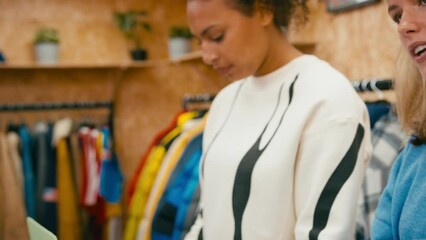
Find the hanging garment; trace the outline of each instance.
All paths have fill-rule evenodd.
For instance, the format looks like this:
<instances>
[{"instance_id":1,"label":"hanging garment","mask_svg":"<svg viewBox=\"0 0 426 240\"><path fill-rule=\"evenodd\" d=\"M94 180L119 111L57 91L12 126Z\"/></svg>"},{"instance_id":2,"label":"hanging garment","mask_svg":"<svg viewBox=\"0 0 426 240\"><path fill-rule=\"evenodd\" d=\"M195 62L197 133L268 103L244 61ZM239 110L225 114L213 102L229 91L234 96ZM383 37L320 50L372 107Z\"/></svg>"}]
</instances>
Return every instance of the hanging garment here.
<instances>
[{"instance_id":1,"label":"hanging garment","mask_svg":"<svg viewBox=\"0 0 426 240\"><path fill-rule=\"evenodd\" d=\"M23 182L23 178L22 161L19 151L20 147L20 141L19 136L15 131L11 131L7 133L7 141L9 149L10 157L12 161L12 166L13 164L15 174L17 178L18 187L19 187L24 190Z\"/></svg>"},{"instance_id":2,"label":"hanging garment","mask_svg":"<svg viewBox=\"0 0 426 240\"><path fill-rule=\"evenodd\" d=\"M189 232L191 228L194 224L198 214L200 198L200 184L198 180L198 183L194 192L192 196L191 197L187 210L183 225L180 229L181 229L181 240L185 238L185 235ZM199 175L199 171L197 174Z\"/></svg>"},{"instance_id":3,"label":"hanging garment","mask_svg":"<svg viewBox=\"0 0 426 240\"><path fill-rule=\"evenodd\" d=\"M54 234L57 235L58 231L58 220L57 207L58 203L57 184L57 178L56 149L53 143L53 123L48 123L47 141L49 144L47 155L47 161L46 172L47 174L46 179L46 183L42 191L42 197L43 211L41 216L40 223L42 225Z\"/></svg>"},{"instance_id":4,"label":"hanging garment","mask_svg":"<svg viewBox=\"0 0 426 240\"><path fill-rule=\"evenodd\" d=\"M117 155L112 151L111 146L110 131L108 127L102 127L102 147L101 160L100 181L100 185L99 194L109 203L118 203L122 194L123 177L120 170L118 159Z\"/></svg>"},{"instance_id":5,"label":"hanging garment","mask_svg":"<svg viewBox=\"0 0 426 240\"><path fill-rule=\"evenodd\" d=\"M163 195L160 200L153 219L151 240L179 239L182 231L187 209L190 203L194 191L198 183L198 166L202 151L202 134L200 134L190 141L186 147L182 156L179 160L169 179Z\"/></svg>"},{"instance_id":6,"label":"hanging garment","mask_svg":"<svg viewBox=\"0 0 426 240\"><path fill-rule=\"evenodd\" d=\"M135 239L138 226L144 214L146 204L148 199L154 182L161 164L168 148L181 133L184 124L189 120L198 116L198 112L186 112L178 116L177 124L161 141L159 145L151 149L143 169L138 177L138 182L137 180L135 191L130 201L126 222L124 238L126 240L131 240Z\"/></svg>"},{"instance_id":7,"label":"hanging garment","mask_svg":"<svg viewBox=\"0 0 426 240\"><path fill-rule=\"evenodd\" d=\"M21 154L23 162L22 164L23 168L24 184L24 192L25 204L27 211L27 215L35 219L36 211L36 202L35 197L36 195L34 169L33 162L32 147L32 143L30 134L28 129L26 125L21 125L18 130L21 141Z\"/></svg>"},{"instance_id":8,"label":"hanging garment","mask_svg":"<svg viewBox=\"0 0 426 240\"><path fill-rule=\"evenodd\" d=\"M147 240L151 238L152 223L155 211L157 209L160 198L164 192L167 182L171 174L182 154L184 149L188 142L203 131L205 124L206 116L201 120L193 120L185 124L185 129L179 137L179 138L175 140L166 155L162 163L159 171L155 180L153 187L149 196L147 204L145 209L143 218L139 224L137 236L137 239L143 239ZM192 123L189 126L188 123Z\"/></svg>"},{"instance_id":9,"label":"hanging garment","mask_svg":"<svg viewBox=\"0 0 426 240\"><path fill-rule=\"evenodd\" d=\"M81 150L82 155L81 156L83 169L82 173L83 176L82 181L83 185L82 188L82 192L80 195L80 202L85 206L92 206L96 205L97 200L98 196L99 186L99 174L100 162L97 147L97 140L99 133L99 131L95 129L91 129L87 127L83 127L79 129L79 133L82 151Z\"/></svg>"},{"instance_id":10,"label":"hanging garment","mask_svg":"<svg viewBox=\"0 0 426 240\"><path fill-rule=\"evenodd\" d=\"M185 168L187 168L188 162L195 156L193 155L197 156L202 147L202 138L203 134L201 133L193 138L185 147L184 151L176 166L170 176L167 184L165 192L167 192L167 189L171 189L174 184L175 186L175 179L180 177Z\"/></svg>"},{"instance_id":11,"label":"hanging garment","mask_svg":"<svg viewBox=\"0 0 426 240\"><path fill-rule=\"evenodd\" d=\"M122 232L123 220L121 216L117 216L109 219L108 224L108 240L121 240L122 238L123 230Z\"/></svg>"},{"instance_id":12,"label":"hanging garment","mask_svg":"<svg viewBox=\"0 0 426 240\"><path fill-rule=\"evenodd\" d=\"M66 138L69 136L71 129L72 123L70 119L66 119L59 121L55 124L54 135L56 140L57 156L57 173L58 193L59 201L58 205L59 221L59 233L58 238L62 240L70 239L68 240L82 239L79 213L78 202L75 183L73 182L71 157L70 156L70 148Z\"/></svg>"},{"instance_id":13,"label":"hanging garment","mask_svg":"<svg viewBox=\"0 0 426 240\"><path fill-rule=\"evenodd\" d=\"M46 210L44 208L44 204L42 196L43 196L43 191L46 186L47 182L48 158L48 151L51 146L48 139L48 125L43 122L38 122L35 126L33 131L34 147L34 155L36 167L37 171L35 172L36 186L36 216L35 220L38 222L41 222L43 214Z\"/></svg>"},{"instance_id":14,"label":"hanging garment","mask_svg":"<svg viewBox=\"0 0 426 240\"><path fill-rule=\"evenodd\" d=\"M80 202L88 216L87 233L90 239L103 239L106 237L107 229L106 225L107 221L106 216L106 202L99 194L99 179L102 145L102 134L98 129L86 127L81 127L79 131L81 151L82 169L83 183L82 190L80 197Z\"/></svg>"},{"instance_id":15,"label":"hanging garment","mask_svg":"<svg viewBox=\"0 0 426 240\"><path fill-rule=\"evenodd\" d=\"M148 158L148 156L154 147L159 144L162 139L177 126L178 119L180 115L184 113L186 111L181 111L176 114L172 120L167 126L167 127L156 134L149 144L147 149L141 158L136 169L136 170L128 184L128 188L126 194L127 194L126 199L128 200L127 204L128 206L130 204L130 200L132 197L140 174Z\"/></svg>"},{"instance_id":16,"label":"hanging garment","mask_svg":"<svg viewBox=\"0 0 426 240\"><path fill-rule=\"evenodd\" d=\"M1 184L0 188L5 191L2 193L4 194L0 208L4 218L2 235L0 235L0 239L9 240L13 240L17 239L21 240L25 240L29 239L29 236L26 223L26 213L23 199L22 188L19 186L12 161L10 158L10 153L8 149L8 145L5 133L0 132L0 172Z\"/></svg>"},{"instance_id":17,"label":"hanging garment","mask_svg":"<svg viewBox=\"0 0 426 240\"><path fill-rule=\"evenodd\" d=\"M372 130L372 143L373 147L372 158L367 168L364 178L361 195L358 203L357 220L357 226L356 233L357 239L370 239L370 234L373 217L378 204L379 198L387 183L391 167L401 150L405 141L407 140L408 136L402 129L397 117L393 111L390 111L389 113L383 116L376 122L375 126Z\"/></svg>"},{"instance_id":18,"label":"hanging garment","mask_svg":"<svg viewBox=\"0 0 426 240\"><path fill-rule=\"evenodd\" d=\"M70 142L73 167L74 177L75 177L74 182L76 183L78 199L82 199L80 195L82 191L81 186L82 188L82 180L81 182L82 176L82 167L81 154L79 142L79 136L78 131L73 131L70 135L69 140L70 138Z\"/></svg>"},{"instance_id":19,"label":"hanging garment","mask_svg":"<svg viewBox=\"0 0 426 240\"><path fill-rule=\"evenodd\" d=\"M387 115L391 109L391 103L388 102L383 100L379 100L381 101L370 102L366 102L366 104L370 119L370 128L373 129L375 125L376 122L383 116Z\"/></svg>"},{"instance_id":20,"label":"hanging garment","mask_svg":"<svg viewBox=\"0 0 426 240\"><path fill-rule=\"evenodd\" d=\"M172 239L179 240L183 238L186 233L190 228L186 229L186 224L188 213L192 211L192 216L191 223L193 224L196 218L195 210L194 211L190 210L193 204L193 196L196 191L199 184L199 165L202 151L200 151L193 156L184 173L183 174L184 178L188 178L186 186L182 191L180 204L176 215L176 219L173 230Z\"/></svg>"},{"instance_id":21,"label":"hanging garment","mask_svg":"<svg viewBox=\"0 0 426 240\"><path fill-rule=\"evenodd\" d=\"M136 188L129 205L126 221L124 239L129 240L135 239L136 234L138 225L143 216L145 209L146 203L149 197L150 192L155 178L160 164L166 152L164 146L157 146L153 148L148 156L147 164L140 175L137 183Z\"/></svg>"}]
</instances>

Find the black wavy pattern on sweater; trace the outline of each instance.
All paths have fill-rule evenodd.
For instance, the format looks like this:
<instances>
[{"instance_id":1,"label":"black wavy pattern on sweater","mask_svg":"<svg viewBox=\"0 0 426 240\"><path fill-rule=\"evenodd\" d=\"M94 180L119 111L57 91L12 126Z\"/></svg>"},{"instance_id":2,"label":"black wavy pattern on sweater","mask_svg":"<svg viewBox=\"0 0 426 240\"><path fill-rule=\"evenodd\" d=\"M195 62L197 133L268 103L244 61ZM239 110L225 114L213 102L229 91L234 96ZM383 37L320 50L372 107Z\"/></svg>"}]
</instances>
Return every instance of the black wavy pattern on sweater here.
<instances>
[{"instance_id":1,"label":"black wavy pattern on sweater","mask_svg":"<svg viewBox=\"0 0 426 240\"><path fill-rule=\"evenodd\" d=\"M281 125L283 119L292 101L294 85L298 77L298 74L294 80L291 84L289 90L289 100L288 105L281 117L280 121L271 137L264 147L260 150L260 143L263 136L273 117L276 113L280 102L282 90L284 83L281 85L275 109L263 131L254 144L245 155L238 166L236 174L234 183L232 200L233 206L233 210L235 225L234 240L242 240L241 226L242 228L242 219L250 194L252 173L255 165L264 151L268 146L271 141L274 137L277 131Z\"/></svg>"},{"instance_id":2,"label":"black wavy pattern on sweater","mask_svg":"<svg viewBox=\"0 0 426 240\"><path fill-rule=\"evenodd\" d=\"M309 234L309 240L317 240L320 233L326 227L332 206L338 194L345 183L349 178L353 171L355 167L359 151L364 135L364 129L361 124L358 124L356 134L350 147L341 161L330 177L325 186L320 196L315 209L314 214L313 222L313 226Z\"/></svg>"}]
</instances>

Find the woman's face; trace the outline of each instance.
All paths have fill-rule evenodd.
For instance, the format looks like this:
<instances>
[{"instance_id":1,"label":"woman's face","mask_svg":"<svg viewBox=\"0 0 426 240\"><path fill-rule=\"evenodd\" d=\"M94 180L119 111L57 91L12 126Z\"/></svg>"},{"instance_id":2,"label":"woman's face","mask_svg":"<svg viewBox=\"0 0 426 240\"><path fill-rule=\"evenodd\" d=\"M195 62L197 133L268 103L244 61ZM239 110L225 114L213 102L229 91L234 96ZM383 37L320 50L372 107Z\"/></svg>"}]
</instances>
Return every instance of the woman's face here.
<instances>
[{"instance_id":1,"label":"woman's face","mask_svg":"<svg viewBox=\"0 0 426 240\"><path fill-rule=\"evenodd\" d=\"M250 75L264 75L267 68L264 63L268 52L268 39L266 26L271 24L265 15L256 12L251 16L247 16L242 13L225 2L230 0L189 0L187 4L187 13L189 25L193 34L200 42L203 60L205 63L210 65L222 74L232 80L236 80L241 79Z\"/></svg>"},{"instance_id":2,"label":"woman's face","mask_svg":"<svg viewBox=\"0 0 426 240\"><path fill-rule=\"evenodd\" d=\"M426 0L388 0L388 11L389 15L398 26L398 31L403 44L416 64L423 78L426 79Z\"/></svg>"}]
</instances>

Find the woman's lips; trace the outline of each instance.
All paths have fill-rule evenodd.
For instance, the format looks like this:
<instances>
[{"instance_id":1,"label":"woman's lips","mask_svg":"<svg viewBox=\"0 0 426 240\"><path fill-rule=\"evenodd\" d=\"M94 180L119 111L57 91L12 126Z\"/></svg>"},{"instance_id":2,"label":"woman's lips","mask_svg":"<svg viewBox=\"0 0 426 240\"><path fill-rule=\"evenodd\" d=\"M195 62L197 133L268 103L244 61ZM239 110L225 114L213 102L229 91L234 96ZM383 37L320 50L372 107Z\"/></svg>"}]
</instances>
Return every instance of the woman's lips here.
<instances>
[{"instance_id":1,"label":"woman's lips","mask_svg":"<svg viewBox=\"0 0 426 240\"><path fill-rule=\"evenodd\" d=\"M417 42L415 43L414 43L409 46L409 50L414 61L418 62L416 63L421 63L425 61L426 59L426 51L424 51L424 47L426 44L425 42Z\"/></svg>"},{"instance_id":2,"label":"woman's lips","mask_svg":"<svg viewBox=\"0 0 426 240\"><path fill-rule=\"evenodd\" d=\"M225 67L219 67L215 69L221 74L224 75L228 75L229 72L231 68L232 67L229 66Z\"/></svg>"}]
</instances>

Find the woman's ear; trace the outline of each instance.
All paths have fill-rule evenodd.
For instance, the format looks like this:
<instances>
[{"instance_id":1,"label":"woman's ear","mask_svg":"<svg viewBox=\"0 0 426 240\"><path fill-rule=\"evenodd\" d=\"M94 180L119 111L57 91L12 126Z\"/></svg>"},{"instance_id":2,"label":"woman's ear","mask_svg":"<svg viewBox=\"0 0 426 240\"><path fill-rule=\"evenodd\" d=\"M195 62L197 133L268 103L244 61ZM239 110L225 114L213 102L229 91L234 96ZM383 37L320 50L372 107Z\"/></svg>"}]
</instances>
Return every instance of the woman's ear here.
<instances>
[{"instance_id":1,"label":"woman's ear","mask_svg":"<svg viewBox=\"0 0 426 240\"><path fill-rule=\"evenodd\" d=\"M266 6L265 4L260 3L256 5L258 6L257 7L256 11L258 12L262 25L267 26L273 24L274 13L270 6Z\"/></svg>"}]
</instances>

